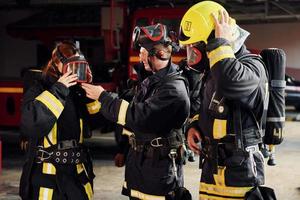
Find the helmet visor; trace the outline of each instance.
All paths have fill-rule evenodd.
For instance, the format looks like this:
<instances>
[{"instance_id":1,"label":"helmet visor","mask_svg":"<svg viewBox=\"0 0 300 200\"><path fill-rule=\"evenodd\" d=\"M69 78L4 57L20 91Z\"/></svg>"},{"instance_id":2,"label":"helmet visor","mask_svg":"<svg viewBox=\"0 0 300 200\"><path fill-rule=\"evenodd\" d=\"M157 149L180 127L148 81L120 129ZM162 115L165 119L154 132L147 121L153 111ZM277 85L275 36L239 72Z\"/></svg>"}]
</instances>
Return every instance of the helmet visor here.
<instances>
[{"instance_id":1,"label":"helmet visor","mask_svg":"<svg viewBox=\"0 0 300 200\"><path fill-rule=\"evenodd\" d=\"M77 74L78 78L77 82L87 82L87 77L89 65L88 62L84 61L71 61L73 62L69 62L65 65L64 66L64 73L69 72L67 71L72 71L72 74Z\"/></svg>"}]
</instances>

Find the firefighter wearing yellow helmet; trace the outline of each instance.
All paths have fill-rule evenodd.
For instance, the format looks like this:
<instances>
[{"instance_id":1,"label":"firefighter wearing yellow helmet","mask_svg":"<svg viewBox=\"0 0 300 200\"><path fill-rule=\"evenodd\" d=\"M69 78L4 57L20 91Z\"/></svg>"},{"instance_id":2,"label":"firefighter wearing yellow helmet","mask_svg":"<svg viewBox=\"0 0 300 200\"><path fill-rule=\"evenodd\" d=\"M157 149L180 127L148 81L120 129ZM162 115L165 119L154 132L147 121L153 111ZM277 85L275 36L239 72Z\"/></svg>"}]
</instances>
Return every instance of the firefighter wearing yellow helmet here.
<instances>
[{"instance_id":1,"label":"firefighter wearing yellow helmet","mask_svg":"<svg viewBox=\"0 0 300 200\"><path fill-rule=\"evenodd\" d=\"M250 54L244 43L249 33L238 26L235 21L220 4L210 1L203 1L194 5L186 12L181 21L179 38L180 42L187 50L187 62L191 68L195 68L203 73L201 93L201 107L198 114L190 123L187 133L189 147L195 152L200 154L200 167L202 171L199 196L201 200L234 199L253 199L253 195L259 192L256 186L264 184L264 160L258 146L262 143L261 123L267 102L265 100L268 94L266 87L268 81L263 63L260 57Z\"/></svg>"}]
</instances>

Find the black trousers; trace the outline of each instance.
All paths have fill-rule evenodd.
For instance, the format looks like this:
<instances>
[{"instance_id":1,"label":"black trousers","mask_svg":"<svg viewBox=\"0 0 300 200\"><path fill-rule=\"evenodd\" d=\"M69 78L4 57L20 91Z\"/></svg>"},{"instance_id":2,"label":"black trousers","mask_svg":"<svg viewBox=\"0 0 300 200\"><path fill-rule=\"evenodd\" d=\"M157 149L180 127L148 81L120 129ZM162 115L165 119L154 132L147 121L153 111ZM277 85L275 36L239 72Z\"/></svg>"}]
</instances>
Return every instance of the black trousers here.
<instances>
[{"instance_id":1,"label":"black trousers","mask_svg":"<svg viewBox=\"0 0 300 200\"><path fill-rule=\"evenodd\" d=\"M77 173L76 165L57 167L55 175L42 173L42 168L43 168L42 164L37 164L34 168L31 178L31 198L29 199L36 200L42 200L40 199L47 200L88 200L92 199L92 185L88 182L85 184L82 183L81 177Z\"/></svg>"}]
</instances>

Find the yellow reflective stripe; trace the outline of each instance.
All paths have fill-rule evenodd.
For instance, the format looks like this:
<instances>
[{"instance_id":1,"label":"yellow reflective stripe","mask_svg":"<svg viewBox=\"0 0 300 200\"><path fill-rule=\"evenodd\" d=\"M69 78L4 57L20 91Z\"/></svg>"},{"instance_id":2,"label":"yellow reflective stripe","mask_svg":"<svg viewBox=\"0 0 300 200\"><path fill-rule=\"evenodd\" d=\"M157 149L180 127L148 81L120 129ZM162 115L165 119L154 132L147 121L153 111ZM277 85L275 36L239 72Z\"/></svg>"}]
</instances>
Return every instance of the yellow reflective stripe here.
<instances>
[{"instance_id":1,"label":"yellow reflective stripe","mask_svg":"<svg viewBox=\"0 0 300 200\"><path fill-rule=\"evenodd\" d=\"M118 116L118 120L117 123L123 125L125 125L126 121L126 115L129 104L127 101L123 100L122 99L121 103Z\"/></svg>"},{"instance_id":2,"label":"yellow reflective stripe","mask_svg":"<svg viewBox=\"0 0 300 200\"><path fill-rule=\"evenodd\" d=\"M83 121L80 117L80 136L79 143L83 143Z\"/></svg>"},{"instance_id":3,"label":"yellow reflective stripe","mask_svg":"<svg viewBox=\"0 0 300 200\"><path fill-rule=\"evenodd\" d=\"M225 168L227 167L223 167L219 166L218 167L217 173L219 174L213 174L216 185L221 186L225 186Z\"/></svg>"},{"instance_id":4,"label":"yellow reflective stripe","mask_svg":"<svg viewBox=\"0 0 300 200\"><path fill-rule=\"evenodd\" d=\"M40 187L39 192L39 196L38 200L52 200L53 193L53 189L42 187Z\"/></svg>"},{"instance_id":5,"label":"yellow reflective stripe","mask_svg":"<svg viewBox=\"0 0 300 200\"><path fill-rule=\"evenodd\" d=\"M231 197L241 197L241 198L245 196L245 193L252 189L252 187L236 187L222 186L210 184L208 184L200 182L200 192L208 193L209 194L222 196Z\"/></svg>"},{"instance_id":6,"label":"yellow reflective stripe","mask_svg":"<svg viewBox=\"0 0 300 200\"><path fill-rule=\"evenodd\" d=\"M127 188L127 183L128 182L124 181L123 186L126 190Z\"/></svg>"},{"instance_id":7,"label":"yellow reflective stripe","mask_svg":"<svg viewBox=\"0 0 300 200\"><path fill-rule=\"evenodd\" d=\"M11 87L0 87L0 93L23 93L23 88Z\"/></svg>"},{"instance_id":8,"label":"yellow reflective stripe","mask_svg":"<svg viewBox=\"0 0 300 200\"><path fill-rule=\"evenodd\" d=\"M195 115L194 115L192 119L191 118L190 123L195 122L193 121L198 121L199 119L199 114Z\"/></svg>"},{"instance_id":9,"label":"yellow reflective stripe","mask_svg":"<svg viewBox=\"0 0 300 200\"><path fill-rule=\"evenodd\" d=\"M48 136L48 138L53 145L57 144L57 123L55 123L53 127L49 133ZM50 145L46 137L44 137L44 148L47 148L51 146L51 143Z\"/></svg>"},{"instance_id":10,"label":"yellow reflective stripe","mask_svg":"<svg viewBox=\"0 0 300 200\"><path fill-rule=\"evenodd\" d=\"M125 135L130 136L134 134L134 133L124 128L123 127L122 135Z\"/></svg>"},{"instance_id":11,"label":"yellow reflective stripe","mask_svg":"<svg viewBox=\"0 0 300 200\"><path fill-rule=\"evenodd\" d=\"M224 197L211 196L204 194L200 194L199 196L199 200L242 200L245 198L232 198L228 197L230 198Z\"/></svg>"},{"instance_id":12,"label":"yellow reflective stripe","mask_svg":"<svg viewBox=\"0 0 300 200\"><path fill-rule=\"evenodd\" d=\"M159 196L146 194L136 190L131 189L131 193L130 196L133 197L144 200L165 200L165 196Z\"/></svg>"},{"instance_id":13,"label":"yellow reflective stripe","mask_svg":"<svg viewBox=\"0 0 300 200\"><path fill-rule=\"evenodd\" d=\"M81 162L80 164L78 164L76 165L77 171L78 175L79 174L84 170L83 165Z\"/></svg>"},{"instance_id":14,"label":"yellow reflective stripe","mask_svg":"<svg viewBox=\"0 0 300 200\"><path fill-rule=\"evenodd\" d=\"M56 174L56 170L55 166L51 163L49 163L43 162L42 171L43 174L55 175Z\"/></svg>"},{"instance_id":15,"label":"yellow reflective stripe","mask_svg":"<svg viewBox=\"0 0 300 200\"><path fill-rule=\"evenodd\" d=\"M208 53L209 63L210 61L210 67L212 67L219 61L226 58L235 58L234 52L230 46L221 46Z\"/></svg>"},{"instance_id":16,"label":"yellow reflective stripe","mask_svg":"<svg viewBox=\"0 0 300 200\"><path fill-rule=\"evenodd\" d=\"M37 97L35 99L41 102L49 108L47 109L51 109L50 110L56 117L57 118L59 117L64 108L63 104L52 94L48 91L47 90L45 91Z\"/></svg>"},{"instance_id":17,"label":"yellow reflective stripe","mask_svg":"<svg viewBox=\"0 0 300 200\"><path fill-rule=\"evenodd\" d=\"M93 191L90 183L88 183L84 185L85 190L89 200L91 200L93 197Z\"/></svg>"},{"instance_id":18,"label":"yellow reflective stripe","mask_svg":"<svg viewBox=\"0 0 300 200\"><path fill-rule=\"evenodd\" d=\"M215 119L213 125L213 137L214 139L218 139L223 138L226 134L226 130L227 120L225 120Z\"/></svg>"},{"instance_id":19,"label":"yellow reflective stripe","mask_svg":"<svg viewBox=\"0 0 300 200\"><path fill-rule=\"evenodd\" d=\"M86 104L88 112L90 113L88 114L94 114L98 113L101 107L101 103L97 100L96 101Z\"/></svg>"}]
</instances>

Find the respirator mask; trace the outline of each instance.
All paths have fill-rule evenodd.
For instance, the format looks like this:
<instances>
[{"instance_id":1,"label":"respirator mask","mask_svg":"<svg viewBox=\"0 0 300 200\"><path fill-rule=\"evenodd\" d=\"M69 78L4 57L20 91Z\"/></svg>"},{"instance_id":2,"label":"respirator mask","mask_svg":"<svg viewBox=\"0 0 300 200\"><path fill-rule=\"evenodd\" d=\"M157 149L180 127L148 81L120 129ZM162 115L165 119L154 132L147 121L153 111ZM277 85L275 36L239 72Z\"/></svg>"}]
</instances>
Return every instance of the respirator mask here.
<instances>
[{"instance_id":1,"label":"respirator mask","mask_svg":"<svg viewBox=\"0 0 300 200\"><path fill-rule=\"evenodd\" d=\"M59 48L59 44L58 43L56 50L57 48L56 54L57 58L62 62L63 66L62 73L64 74L68 72L68 71L72 71L72 74L77 74L78 77L77 82L81 82L80 83L84 82L88 82L88 73L90 73L89 63L87 62L85 58L80 51L74 44L70 42L70 43L67 44L71 44L74 49L74 53L75 55L69 58L66 58L60 50ZM78 55L75 54L79 53L78 54Z\"/></svg>"}]
</instances>

